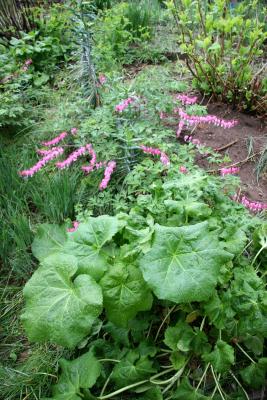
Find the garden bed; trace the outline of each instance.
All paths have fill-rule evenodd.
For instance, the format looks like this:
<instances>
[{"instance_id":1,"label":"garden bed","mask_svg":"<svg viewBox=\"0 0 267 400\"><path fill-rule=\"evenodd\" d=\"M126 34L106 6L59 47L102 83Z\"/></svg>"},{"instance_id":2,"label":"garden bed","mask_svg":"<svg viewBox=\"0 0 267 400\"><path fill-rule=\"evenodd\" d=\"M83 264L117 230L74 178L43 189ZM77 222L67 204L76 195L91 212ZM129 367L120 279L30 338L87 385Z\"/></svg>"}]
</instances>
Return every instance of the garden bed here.
<instances>
[{"instance_id":1,"label":"garden bed","mask_svg":"<svg viewBox=\"0 0 267 400\"><path fill-rule=\"evenodd\" d=\"M204 143L215 150L219 149L221 154L228 154L231 160L230 165L234 164L240 168L239 176L242 182L242 193L252 200L266 202L267 200L267 176L264 172L257 177L257 168L261 156L267 145L267 131L266 126L263 120L251 115L234 111L229 107L220 103L213 103L208 106L208 110L210 114L214 114L220 118L233 119L238 120L238 124L230 129L226 130L220 127L208 126L209 125L198 126L194 133L194 137L200 140L201 143ZM197 164L208 170L214 169L200 154L197 158Z\"/></svg>"}]
</instances>

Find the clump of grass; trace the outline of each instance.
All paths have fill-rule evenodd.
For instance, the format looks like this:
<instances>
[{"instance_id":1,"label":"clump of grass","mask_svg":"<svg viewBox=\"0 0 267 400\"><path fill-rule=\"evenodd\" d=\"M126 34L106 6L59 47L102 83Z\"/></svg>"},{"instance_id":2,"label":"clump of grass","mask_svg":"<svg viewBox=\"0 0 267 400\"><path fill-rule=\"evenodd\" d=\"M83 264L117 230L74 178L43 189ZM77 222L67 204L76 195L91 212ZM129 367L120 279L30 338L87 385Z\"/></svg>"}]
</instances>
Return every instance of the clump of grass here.
<instances>
[{"instance_id":1,"label":"clump of grass","mask_svg":"<svg viewBox=\"0 0 267 400\"><path fill-rule=\"evenodd\" d=\"M10 400L14 400L26 398L30 400L33 399L39 399L48 395L52 383L54 382L58 359L63 355L63 349L59 347L46 344L30 344L25 336L20 321L20 316L23 305L23 298L21 288L10 283L6 286L5 282L1 282L0 293L0 319L1 323L0 338L0 387L1 399Z\"/></svg>"},{"instance_id":2,"label":"clump of grass","mask_svg":"<svg viewBox=\"0 0 267 400\"><path fill-rule=\"evenodd\" d=\"M267 170L267 145L262 152L261 151L260 157L256 165L255 170L257 179L257 183L258 182L261 175L263 173Z\"/></svg>"}]
</instances>

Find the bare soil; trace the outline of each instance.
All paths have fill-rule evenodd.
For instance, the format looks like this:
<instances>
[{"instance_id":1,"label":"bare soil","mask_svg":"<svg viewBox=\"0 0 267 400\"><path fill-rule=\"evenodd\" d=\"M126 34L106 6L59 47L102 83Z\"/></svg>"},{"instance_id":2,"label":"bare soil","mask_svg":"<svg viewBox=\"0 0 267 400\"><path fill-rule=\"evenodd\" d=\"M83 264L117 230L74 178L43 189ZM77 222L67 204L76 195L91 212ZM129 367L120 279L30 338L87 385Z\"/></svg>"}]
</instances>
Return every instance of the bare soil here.
<instances>
[{"instance_id":1,"label":"bare soil","mask_svg":"<svg viewBox=\"0 0 267 400\"><path fill-rule=\"evenodd\" d=\"M237 119L239 124L230 129L225 129L208 125L199 126L194 132L194 137L200 140L204 144L216 150L228 145L231 145L219 153L227 153L232 161L228 165L239 163L240 171L239 175L242 182L242 193L246 195L251 200L263 202L267 202L267 166L257 181L255 168L260 157L260 153L267 147L267 127L263 120L253 116L233 111L224 104L214 103L208 106L208 112L221 118L228 119ZM198 165L206 169L211 169L211 165L199 155L196 160ZM250 155L248 149L250 140L253 144L253 148ZM253 158L247 158L255 154Z\"/></svg>"}]
</instances>

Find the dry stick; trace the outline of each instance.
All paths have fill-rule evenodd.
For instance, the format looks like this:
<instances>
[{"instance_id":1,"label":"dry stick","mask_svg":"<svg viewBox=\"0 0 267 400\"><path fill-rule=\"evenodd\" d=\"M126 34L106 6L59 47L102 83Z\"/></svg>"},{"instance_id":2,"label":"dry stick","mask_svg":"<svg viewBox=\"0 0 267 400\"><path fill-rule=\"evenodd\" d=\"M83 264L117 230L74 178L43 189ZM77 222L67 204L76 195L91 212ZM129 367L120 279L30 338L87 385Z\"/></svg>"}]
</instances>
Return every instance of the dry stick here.
<instances>
[{"instance_id":1,"label":"dry stick","mask_svg":"<svg viewBox=\"0 0 267 400\"><path fill-rule=\"evenodd\" d=\"M213 150L217 151L221 151L226 149L230 147L239 141L238 140L238 139L235 140L219 148L216 148Z\"/></svg>"}]
</instances>

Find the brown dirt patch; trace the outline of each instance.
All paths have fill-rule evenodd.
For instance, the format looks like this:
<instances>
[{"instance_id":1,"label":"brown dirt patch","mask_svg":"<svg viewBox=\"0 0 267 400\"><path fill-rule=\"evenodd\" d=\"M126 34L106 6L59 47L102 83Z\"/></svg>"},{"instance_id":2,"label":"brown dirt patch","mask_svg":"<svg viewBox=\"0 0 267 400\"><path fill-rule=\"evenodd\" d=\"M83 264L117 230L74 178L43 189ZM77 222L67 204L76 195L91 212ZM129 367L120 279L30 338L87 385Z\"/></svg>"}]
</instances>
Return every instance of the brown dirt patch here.
<instances>
[{"instance_id":1,"label":"brown dirt patch","mask_svg":"<svg viewBox=\"0 0 267 400\"><path fill-rule=\"evenodd\" d=\"M251 139L253 145L253 149L251 154L255 154L255 157L239 165L240 169L239 175L242 182L242 192L252 200L256 201L267 202L267 170L263 171L257 183L255 168L260 157L259 153L267 146L267 130L263 120L249 115L234 111L224 105L215 103L208 106L208 110L209 114L213 114L221 118L230 119L236 119L239 121L238 125L230 129L225 129L208 125L199 126L194 132L194 137L200 140L204 144L214 149L220 148L236 140L238 141L220 153L228 154L232 161L228 165L242 161L247 159L248 155L248 144ZM199 156L196 163L207 170L213 168L203 157ZM214 169L219 169L219 167L214 165Z\"/></svg>"}]
</instances>

